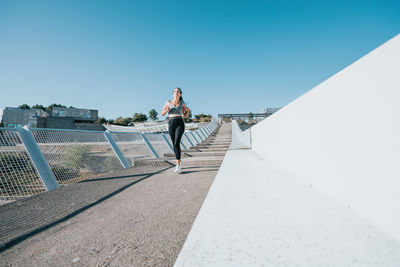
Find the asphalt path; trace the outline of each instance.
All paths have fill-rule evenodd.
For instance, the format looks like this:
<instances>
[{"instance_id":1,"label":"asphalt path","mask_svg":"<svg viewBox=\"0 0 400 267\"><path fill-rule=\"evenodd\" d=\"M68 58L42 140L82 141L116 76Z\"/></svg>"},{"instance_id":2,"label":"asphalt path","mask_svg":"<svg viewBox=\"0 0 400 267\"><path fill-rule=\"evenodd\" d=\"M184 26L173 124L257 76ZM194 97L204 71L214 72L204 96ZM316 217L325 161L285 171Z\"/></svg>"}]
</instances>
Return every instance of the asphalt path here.
<instances>
[{"instance_id":1,"label":"asphalt path","mask_svg":"<svg viewBox=\"0 0 400 267\"><path fill-rule=\"evenodd\" d=\"M172 266L183 244L218 170L219 166L204 166L184 168L182 174L175 174L172 166L147 167L143 166L130 169L115 176L95 179L65 187L30 198L0 206L1 217L0 222L0 266Z\"/></svg>"}]
</instances>

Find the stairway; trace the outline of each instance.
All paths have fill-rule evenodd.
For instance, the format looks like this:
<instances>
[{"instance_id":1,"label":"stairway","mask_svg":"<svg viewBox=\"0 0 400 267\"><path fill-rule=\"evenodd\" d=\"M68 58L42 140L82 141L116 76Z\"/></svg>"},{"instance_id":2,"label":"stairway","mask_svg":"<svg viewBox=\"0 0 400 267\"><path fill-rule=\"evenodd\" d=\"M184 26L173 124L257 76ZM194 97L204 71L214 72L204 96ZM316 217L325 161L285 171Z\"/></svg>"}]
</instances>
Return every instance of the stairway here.
<instances>
[{"instance_id":1,"label":"stairway","mask_svg":"<svg viewBox=\"0 0 400 267\"><path fill-rule=\"evenodd\" d=\"M182 167L209 166L220 166L226 153L231 143L231 124L226 123L217 127L217 129L203 142L186 150L182 149ZM135 166L152 165L156 166L163 165L175 165L176 163L175 157L174 153L165 153L163 158L157 159L153 159L137 161L135 162Z\"/></svg>"},{"instance_id":2,"label":"stairway","mask_svg":"<svg viewBox=\"0 0 400 267\"><path fill-rule=\"evenodd\" d=\"M186 150L182 150L182 167L205 166L220 166L226 153L229 148L231 141L231 124L223 124L217 128L215 132L208 137L205 141L191 148ZM171 163L175 164L174 153L168 153L163 156L169 158Z\"/></svg>"}]
</instances>

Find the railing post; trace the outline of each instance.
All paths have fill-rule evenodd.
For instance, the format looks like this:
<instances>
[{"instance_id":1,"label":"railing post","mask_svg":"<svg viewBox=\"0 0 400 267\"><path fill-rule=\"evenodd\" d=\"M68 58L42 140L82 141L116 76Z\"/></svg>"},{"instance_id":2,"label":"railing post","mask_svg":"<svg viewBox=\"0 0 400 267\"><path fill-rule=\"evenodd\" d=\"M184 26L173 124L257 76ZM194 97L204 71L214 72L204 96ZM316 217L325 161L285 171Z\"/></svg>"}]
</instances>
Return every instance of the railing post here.
<instances>
[{"instance_id":1,"label":"railing post","mask_svg":"<svg viewBox=\"0 0 400 267\"><path fill-rule=\"evenodd\" d=\"M207 139L208 135L206 131L205 130L204 125L200 130L202 134L203 134L205 139Z\"/></svg>"},{"instance_id":2,"label":"railing post","mask_svg":"<svg viewBox=\"0 0 400 267\"><path fill-rule=\"evenodd\" d=\"M193 133L193 131L190 131L190 133L195 140L196 141L196 145L200 143L199 142Z\"/></svg>"},{"instance_id":3,"label":"railing post","mask_svg":"<svg viewBox=\"0 0 400 267\"><path fill-rule=\"evenodd\" d=\"M184 135L189 142L192 147L194 146L192 142L188 137L185 131Z\"/></svg>"},{"instance_id":4,"label":"railing post","mask_svg":"<svg viewBox=\"0 0 400 267\"><path fill-rule=\"evenodd\" d=\"M140 133L142 136L145 142L151 151L155 158L159 158L159 156L151 144L147 138L144 133Z\"/></svg>"},{"instance_id":5,"label":"railing post","mask_svg":"<svg viewBox=\"0 0 400 267\"><path fill-rule=\"evenodd\" d=\"M187 149L183 142L182 141L181 139L180 143L182 147L186 150Z\"/></svg>"},{"instance_id":6,"label":"railing post","mask_svg":"<svg viewBox=\"0 0 400 267\"><path fill-rule=\"evenodd\" d=\"M173 153L174 151L173 146L171 145L169 141L165 135L165 133L162 133L162 136L164 140L167 144L169 148L170 148Z\"/></svg>"},{"instance_id":7,"label":"railing post","mask_svg":"<svg viewBox=\"0 0 400 267\"><path fill-rule=\"evenodd\" d=\"M216 127L216 123L214 121L212 125L212 130L214 131Z\"/></svg>"},{"instance_id":8,"label":"railing post","mask_svg":"<svg viewBox=\"0 0 400 267\"><path fill-rule=\"evenodd\" d=\"M23 128L17 128L17 130L36 168L43 183L48 191L59 188L60 187L49 165L39 147L28 127L24 126Z\"/></svg>"},{"instance_id":9,"label":"railing post","mask_svg":"<svg viewBox=\"0 0 400 267\"><path fill-rule=\"evenodd\" d=\"M214 122L210 124L209 127L211 131L212 132L213 132L215 128L214 127Z\"/></svg>"},{"instance_id":10,"label":"railing post","mask_svg":"<svg viewBox=\"0 0 400 267\"><path fill-rule=\"evenodd\" d=\"M209 124L208 124L204 126L204 129L207 134L208 137L211 133L211 132L209 128Z\"/></svg>"},{"instance_id":11,"label":"railing post","mask_svg":"<svg viewBox=\"0 0 400 267\"><path fill-rule=\"evenodd\" d=\"M199 133L199 130L197 130L195 131L202 143L203 140L204 141L202 137Z\"/></svg>"},{"instance_id":12,"label":"railing post","mask_svg":"<svg viewBox=\"0 0 400 267\"><path fill-rule=\"evenodd\" d=\"M199 129L200 132L203 136L205 141L206 138L207 140L207 135L204 133L203 128L204 127L200 128Z\"/></svg>"},{"instance_id":13,"label":"railing post","mask_svg":"<svg viewBox=\"0 0 400 267\"><path fill-rule=\"evenodd\" d=\"M107 129L104 133L104 135L107 140L111 146L118 159L123 167L124 169L132 167L130 165L122 153L108 130Z\"/></svg>"},{"instance_id":14,"label":"railing post","mask_svg":"<svg viewBox=\"0 0 400 267\"><path fill-rule=\"evenodd\" d=\"M205 127L202 127L202 132L205 137L206 140L208 138L208 134L205 129Z\"/></svg>"},{"instance_id":15,"label":"railing post","mask_svg":"<svg viewBox=\"0 0 400 267\"><path fill-rule=\"evenodd\" d=\"M206 127L206 128L209 132L209 135L213 134L212 133L211 125L209 123Z\"/></svg>"}]
</instances>

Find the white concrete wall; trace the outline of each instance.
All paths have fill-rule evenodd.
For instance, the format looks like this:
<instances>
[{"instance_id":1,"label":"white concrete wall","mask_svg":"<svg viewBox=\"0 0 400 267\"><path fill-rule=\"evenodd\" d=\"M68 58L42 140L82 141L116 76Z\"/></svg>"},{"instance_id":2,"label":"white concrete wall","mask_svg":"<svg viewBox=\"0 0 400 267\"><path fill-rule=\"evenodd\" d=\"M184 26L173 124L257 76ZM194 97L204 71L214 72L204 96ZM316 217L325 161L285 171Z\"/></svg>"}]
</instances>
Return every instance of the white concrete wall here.
<instances>
[{"instance_id":1,"label":"white concrete wall","mask_svg":"<svg viewBox=\"0 0 400 267\"><path fill-rule=\"evenodd\" d=\"M230 147L230 149L238 149L251 148L251 128L247 129L246 131L242 131L239 126L236 120L232 120L232 141Z\"/></svg>"},{"instance_id":2,"label":"white concrete wall","mask_svg":"<svg viewBox=\"0 0 400 267\"><path fill-rule=\"evenodd\" d=\"M400 239L400 35L398 35L370 53L330 78L252 128L252 147L255 152L278 165L286 171L322 190L335 200L349 207L384 230Z\"/></svg>"},{"instance_id":3,"label":"white concrete wall","mask_svg":"<svg viewBox=\"0 0 400 267\"><path fill-rule=\"evenodd\" d=\"M400 259L400 242L371 223L322 193L316 188L294 177L267 160L263 159L251 149L236 149L228 151L180 253L174 267L201 266L232 266L258 266L337 267L347 266L356 267L399 267Z\"/></svg>"}]
</instances>

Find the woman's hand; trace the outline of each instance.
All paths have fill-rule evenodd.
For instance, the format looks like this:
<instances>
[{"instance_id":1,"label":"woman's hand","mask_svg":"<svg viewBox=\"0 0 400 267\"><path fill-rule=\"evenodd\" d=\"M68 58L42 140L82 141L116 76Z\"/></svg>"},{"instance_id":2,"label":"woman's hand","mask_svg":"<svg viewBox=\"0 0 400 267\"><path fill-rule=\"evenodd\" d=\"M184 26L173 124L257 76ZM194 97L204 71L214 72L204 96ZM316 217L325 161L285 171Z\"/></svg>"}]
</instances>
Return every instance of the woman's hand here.
<instances>
[{"instance_id":1,"label":"woman's hand","mask_svg":"<svg viewBox=\"0 0 400 267\"><path fill-rule=\"evenodd\" d=\"M182 104L182 112L184 117L187 118L189 114L190 110L185 104Z\"/></svg>"},{"instance_id":2,"label":"woman's hand","mask_svg":"<svg viewBox=\"0 0 400 267\"><path fill-rule=\"evenodd\" d=\"M162 117L163 116L170 110L169 104L168 106L168 101L166 101L166 102L161 113Z\"/></svg>"}]
</instances>

